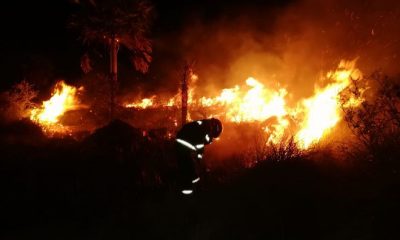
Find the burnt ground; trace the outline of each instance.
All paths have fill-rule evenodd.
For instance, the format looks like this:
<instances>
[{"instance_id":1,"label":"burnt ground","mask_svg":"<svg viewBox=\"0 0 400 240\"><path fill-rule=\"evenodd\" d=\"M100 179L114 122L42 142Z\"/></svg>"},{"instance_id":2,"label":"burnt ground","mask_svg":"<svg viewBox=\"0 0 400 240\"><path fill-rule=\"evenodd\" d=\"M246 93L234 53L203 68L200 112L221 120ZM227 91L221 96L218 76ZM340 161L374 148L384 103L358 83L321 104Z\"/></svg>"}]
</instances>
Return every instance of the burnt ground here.
<instances>
[{"instance_id":1,"label":"burnt ground","mask_svg":"<svg viewBox=\"0 0 400 240\"><path fill-rule=\"evenodd\" d=\"M187 198L177 194L177 174L171 141L156 138L144 138L140 130L131 127L122 122L116 122L101 129L79 142L69 138L49 139L43 136L38 128L26 122L19 122L1 128L0 197L1 239L286 239L400 239L399 227L400 207L400 178L391 166L383 166L362 160L350 167L343 167L324 159L317 161L299 159L276 162L264 161L252 168L234 169L213 169L204 176L196 194Z\"/></svg>"}]
</instances>

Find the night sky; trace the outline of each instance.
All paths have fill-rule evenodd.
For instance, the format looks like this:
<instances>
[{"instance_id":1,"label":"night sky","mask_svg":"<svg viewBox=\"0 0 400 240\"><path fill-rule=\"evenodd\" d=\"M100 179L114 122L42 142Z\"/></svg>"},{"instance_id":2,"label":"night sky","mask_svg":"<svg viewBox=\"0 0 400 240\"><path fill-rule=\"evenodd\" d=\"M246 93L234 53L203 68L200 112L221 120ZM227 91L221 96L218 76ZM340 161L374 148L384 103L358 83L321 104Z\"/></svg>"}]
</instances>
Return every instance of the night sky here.
<instances>
[{"instance_id":1,"label":"night sky","mask_svg":"<svg viewBox=\"0 0 400 240\"><path fill-rule=\"evenodd\" d=\"M25 79L29 80L36 79L35 85L49 86L56 79L65 79L69 81L74 81L82 76L79 59L86 48L79 42L77 33L66 28L66 23L69 16L77 8L71 1L63 0L61 1L33 1L17 2L11 1L3 4L0 16L0 21L2 32L1 45L1 60L2 78L0 86L1 90L7 89L14 83ZM264 11L268 9L281 8L293 2L288 0L282 1L275 0L271 1L241 1L223 0L219 1L205 0L176 0L168 1L158 0L154 1L156 17L152 28L151 37L156 41L166 35L179 35L181 30L188 22L196 20L206 24L214 22L221 18L235 18L239 15L248 13L253 15L254 24L262 20ZM148 75L157 72L157 64L162 66L162 62L172 58L158 49L156 44L154 50L154 63L151 67L152 71ZM119 64L125 64L123 58ZM40 82L39 78L46 79ZM179 60L179 52L178 56L174 58Z\"/></svg>"}]
</instances>

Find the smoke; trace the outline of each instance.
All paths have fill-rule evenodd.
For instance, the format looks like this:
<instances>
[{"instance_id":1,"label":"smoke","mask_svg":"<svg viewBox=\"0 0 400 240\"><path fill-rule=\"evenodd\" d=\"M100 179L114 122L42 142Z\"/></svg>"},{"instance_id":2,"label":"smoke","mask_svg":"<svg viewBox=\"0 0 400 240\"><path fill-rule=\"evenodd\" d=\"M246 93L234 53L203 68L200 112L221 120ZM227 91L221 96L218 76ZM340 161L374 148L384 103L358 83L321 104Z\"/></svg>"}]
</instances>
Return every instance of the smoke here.
<instances>
[{"instance_id":1,"label":"smoke","mask_svg":"<svg viewBox=\"0 0 400 240\"><path fill-rule=\"evenodd\" d=\"M141 87L147 90L143 97L156 95L161 98L165 95L171 96L177 93L182 75L180 71L183 67L185 60L196 61L194 72L199 76L195 87L197 96L212 96L220 93L221 89L243 84L246 79L251 76L262 82L268 88L277 89L284 86L288 91L288 102L291 106L301 99L313 96L315 86L325 86L320 77L328 71L336 69L341 59L351 60L357 59L357 66L365 75L369 75L378 69L388 75L398 75L400 70L397 63L400 47L399 39L400 35L400 2L393 0L376 1L372 0L357 1L333 0L320 1L316 0L303 0L299 1L286 1L286 4L275 6L243 3L245 7L239 4L232 7L220 8L212 18L208 18L204 8L194 9L184 18L184 24L171 32L158 35L154 42L154 61L150 69L153 80ZM224 159L239 153L244 154L260 135L259 128L244 127L232 125L226 129L216 151L211 150L214 157ZM220 152L221 147L225 150Z\"/></svg>"},{"instance_id":2,"label":"smoke","mask_svg":"<svg viewBox=\"0 0 400 240\"><path fill-rule=\"evenodd\" d=\"M336 67L340 60L358 58L358 67L367 75L376 70L381 70L390 75L399 74L397 61L400 45L399 41L400 31L400 3L394 0L380 1L358 1L332 0L326 1L304 0L277 7L255 5L241 9L239 4L234 11L220 11L217 18L209 19L198 17L188 17L180 31L164 35L155 40L155 51L168 58L154 62L153 70L159 72L159 84L152 90L156 92L162 89L175 92L179 85L179 70L184 59L196 61L196 72L199 77L196 92L201 95L209 95L220 89L240 84L249 76L257 78L268 87L283 86L287 88L294 101L311 95L315 84L324 85L318 81L321 74Z\"/></svg>"}]
</instances>

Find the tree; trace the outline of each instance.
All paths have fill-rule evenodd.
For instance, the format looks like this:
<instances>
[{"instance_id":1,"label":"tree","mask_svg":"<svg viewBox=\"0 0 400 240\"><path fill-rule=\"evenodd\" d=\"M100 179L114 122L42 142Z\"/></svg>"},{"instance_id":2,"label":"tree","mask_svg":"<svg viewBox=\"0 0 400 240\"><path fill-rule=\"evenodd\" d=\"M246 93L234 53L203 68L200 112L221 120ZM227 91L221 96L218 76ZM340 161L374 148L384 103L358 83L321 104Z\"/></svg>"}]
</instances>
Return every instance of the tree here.
<instances>
[{"instance_id":1,"label":"tree","mask_svg":"<svg viewBox=\"0 0 400 240\"><path fill-rule=\"evenodd\" d=\"M400 143L400 78L396 77L389 77L380 72L376 72L361 81L353 80L351 85L342 91L340 95L341 106L344 114L344 119L356 137L358 141L368 154L371 159L383 161L387 162L392 160L397 162L400 155L400 151L398 147ZM355 106L349 105L350 99L362 99L361 104Z\"/></svg>"},{"instance_id":2,"label":"tree","mask_svg":"<svg viewBox=\"0 0 400 240\"><path fill-rule=\"evenodd\" d=\"M77 1L80 7L79 11L71 16L68 24L70 28L79 30L81 38L84 44L99 42L106 45L109 51L110 66L109 71L110 93L110 108L111 118L114 118L115 104L115 96L117 88L117 77L118 55L119 47L122 46L129 50L132 63L135 69L143 73L147 73L149 65L152 60L151 54L152 50L151 42L146 35L148 33L152 17L153 7L147 0L88 0L86 1ZM80 65L86 67L82 70L86 71L91 69L87 56L84 56L84 62Z\"/></svg>"},{"instance_id":3,"label":"tree","mask_svg":"<svg viewBox=\"0 0 400 240\"><path fill-rule=\"evenodd\" d=\"M180 91L181 95L181 124L182 126L186 124L187 120L188 112L189 90L189 85L198 79L196 74L194 74L194 68L195 62L194 60L190 62L189 61L185 61L185 63L183 67L182 76L181 87Z\"/></svg>"}]
</instances>

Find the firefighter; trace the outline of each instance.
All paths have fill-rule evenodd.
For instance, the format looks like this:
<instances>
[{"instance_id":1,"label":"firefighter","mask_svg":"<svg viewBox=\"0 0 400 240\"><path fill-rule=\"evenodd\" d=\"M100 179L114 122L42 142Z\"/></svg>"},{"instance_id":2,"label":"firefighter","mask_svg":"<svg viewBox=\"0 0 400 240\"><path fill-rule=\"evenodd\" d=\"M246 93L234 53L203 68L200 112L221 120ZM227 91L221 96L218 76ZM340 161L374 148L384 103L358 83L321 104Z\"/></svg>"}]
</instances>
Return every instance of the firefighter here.
<instances>
[{"instance_id":1,"label":"firefighter","mask_svg":"<svg viewBox=\"0 0 400 240\"><path fill-rule=\"evenodd\" d=\"M176 136L176 147L178 162L178 167L181 174L181 192L186 195L192 194L194 190L194 185L200 181L199 167L195 167L200 165L204 152L204 147L212 142L214 138L218 138L222 131L222 124L218 119L212 118L210 119L205 119L192 122L185 124L178 132Z\"/></svg>"}]
</instances>

